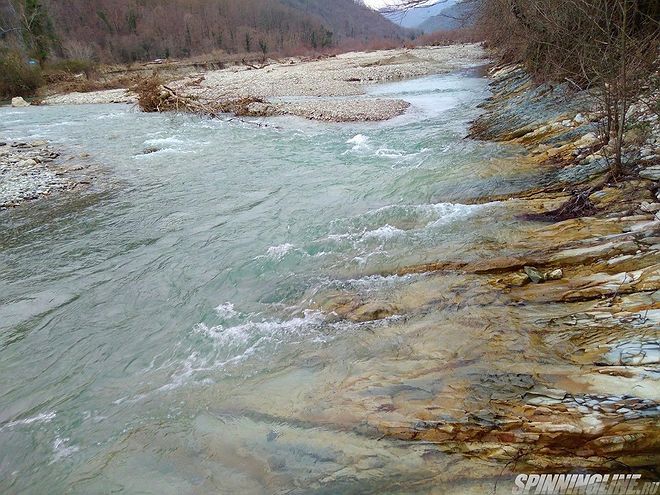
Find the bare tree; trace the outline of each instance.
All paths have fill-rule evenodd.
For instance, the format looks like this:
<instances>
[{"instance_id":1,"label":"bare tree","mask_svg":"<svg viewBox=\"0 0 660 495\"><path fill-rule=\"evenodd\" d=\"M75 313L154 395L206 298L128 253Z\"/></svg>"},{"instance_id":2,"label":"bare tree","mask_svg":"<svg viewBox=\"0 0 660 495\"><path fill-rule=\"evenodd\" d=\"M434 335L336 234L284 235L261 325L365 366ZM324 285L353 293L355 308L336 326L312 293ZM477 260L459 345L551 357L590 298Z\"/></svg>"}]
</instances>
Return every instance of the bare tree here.
<instances>
[{"instance_id":1,"label":"bare tree","mask_svg":"<svg viewBox=\"0 0 660 495\"><path fill-rule=\"evenodd\" d=\"M591 91L601 106L605 123L602 134L604 149L614 175L622 173L624 139L631 103L639 95L649 76L658 69L660 1L656 0L466 0L478 6L479 23L492 45L500 50L505 60L523 62L530 72L540 80L553 81L567 81L578 89ZM397 4L397 8L414 8L426 2L422 0L403 0Z\"/></svg>"}]
</instances>

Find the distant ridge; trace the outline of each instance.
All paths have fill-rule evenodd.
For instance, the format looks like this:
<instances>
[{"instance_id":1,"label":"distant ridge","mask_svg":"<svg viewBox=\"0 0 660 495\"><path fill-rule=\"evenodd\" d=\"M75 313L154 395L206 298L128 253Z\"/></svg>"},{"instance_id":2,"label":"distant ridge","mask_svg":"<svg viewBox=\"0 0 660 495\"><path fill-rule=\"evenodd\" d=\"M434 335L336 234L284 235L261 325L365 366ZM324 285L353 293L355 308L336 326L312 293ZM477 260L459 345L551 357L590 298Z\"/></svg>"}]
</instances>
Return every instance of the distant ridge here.
<instances>
[{"instance_id":1,"label":"distant ridge","mask_svg":"<svg viewBox=\"0 0 660 495\"><path fill-rule=\"evenodd\" d=\"M402 41L410 34L360 2L352 0L31 0L15 3L17 10L0 7L0 24L8 35L4 41L24 46L27 51L38 52L38 57L59 56L75 59L96 59L107 62L128 62L160 58L187 57L221 51L232 54L249 53L294 54L320 50L353 42L358 47L381 40ZM22 36L10 34L21 32L21 18L35 18L31 31Z\"/></svg>"}]
</instances>

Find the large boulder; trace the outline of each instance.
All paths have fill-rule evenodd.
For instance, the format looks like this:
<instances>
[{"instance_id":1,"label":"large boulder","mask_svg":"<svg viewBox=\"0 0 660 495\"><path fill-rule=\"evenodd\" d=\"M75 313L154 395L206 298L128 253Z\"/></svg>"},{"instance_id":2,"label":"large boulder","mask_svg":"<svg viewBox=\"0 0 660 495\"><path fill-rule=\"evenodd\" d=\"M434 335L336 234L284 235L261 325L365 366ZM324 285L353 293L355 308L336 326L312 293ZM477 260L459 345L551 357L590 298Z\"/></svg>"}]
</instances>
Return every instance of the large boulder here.
<instances>
[{"instance_id":1,"label":"large boulder","mask_svg":"<svg viewBox=\"0 0 660 495\"><path fill-rule=\"evenodd\" d=\"M30 103L26 101L21 97L14 97L11 102L11 106L15 108L27 107L30 106Z\"/></svg>"}]
</instances>

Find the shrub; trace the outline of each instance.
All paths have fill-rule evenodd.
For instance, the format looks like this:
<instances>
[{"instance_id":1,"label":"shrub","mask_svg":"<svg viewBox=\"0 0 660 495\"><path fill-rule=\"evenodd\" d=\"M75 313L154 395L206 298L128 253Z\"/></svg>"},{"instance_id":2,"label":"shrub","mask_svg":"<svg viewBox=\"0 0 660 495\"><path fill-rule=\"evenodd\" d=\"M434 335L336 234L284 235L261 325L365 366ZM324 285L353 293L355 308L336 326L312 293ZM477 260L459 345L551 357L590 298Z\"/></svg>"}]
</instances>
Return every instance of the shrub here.
<instances>
[{"instance_id":1,"label":"shrub","mask_svg":"<svg viewBox=\"0 0 660 495\"><path fill-rule=\"evenodd\" d=\"M64 59L47 63L47 69L55 71L60 71L72 74L86 73L86 75L92 73L95 69L95 65L91 60L75 59Z\"/></svg>"},{"instance_id":2,"label":"shrub","mask_svg":"<svg viewBox=\"0 0 660 495\"><path fill-rule=\"evenodd\" d=\"M18 96L28 96L33 95L38 88L43 84L41 69L38 67L32 67L27 64L20 53L12 50L0 51L0 96L7 98Z\"/></svg>"}]
</instances>

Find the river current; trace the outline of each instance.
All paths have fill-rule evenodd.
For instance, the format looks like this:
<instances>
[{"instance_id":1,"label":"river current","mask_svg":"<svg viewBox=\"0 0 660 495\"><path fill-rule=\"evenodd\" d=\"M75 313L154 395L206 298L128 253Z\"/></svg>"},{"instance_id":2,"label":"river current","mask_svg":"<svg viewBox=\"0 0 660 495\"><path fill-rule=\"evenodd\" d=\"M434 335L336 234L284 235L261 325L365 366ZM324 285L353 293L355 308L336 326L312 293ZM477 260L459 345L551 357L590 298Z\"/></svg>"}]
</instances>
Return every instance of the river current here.
<instances>
[{"instance_id":1,"label":"river current","mask_svg":"<svg viewBox=\"0 0 660 495\"><path fill-rule=\"evenodd\" d=\"M429 473L408 461L396 442L372 440L346 428L302 423L294 413L314 401L307 390L314 373L329 361L342 364L347 377L360 356L349 353L365 331L376 332L397 318L366 324L344 322L318 308L319 294L347 287L364 293L406 283L406 277L381 275L406 265L444 259L477 259L515 232L516 220L500 203L467 204L504 186L494 164L513 150L464 138L482 100L488 95L487 81L468 71L372 87L372 95L405 98L414 105L407 114L385 123L327 124L286 117L261 120L142 114L129 106L113 105L0 109L0 136L14 140L45 139L95 165L90 187L0 212L0 493L408 493ZM393 475L386 459L400 457ZM361 461L368 467L352 472Z\"/></svg>"}]
</instances>

